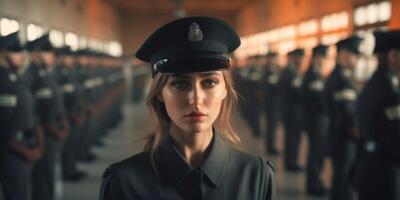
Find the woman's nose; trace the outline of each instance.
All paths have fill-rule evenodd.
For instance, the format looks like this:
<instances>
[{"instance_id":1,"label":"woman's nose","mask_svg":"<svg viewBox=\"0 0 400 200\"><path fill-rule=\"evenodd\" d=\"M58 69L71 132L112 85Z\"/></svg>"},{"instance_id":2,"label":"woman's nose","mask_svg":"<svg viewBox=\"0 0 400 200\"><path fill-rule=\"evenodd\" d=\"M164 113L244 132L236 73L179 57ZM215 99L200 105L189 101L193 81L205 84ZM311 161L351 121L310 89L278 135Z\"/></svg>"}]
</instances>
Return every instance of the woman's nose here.
<instances>
[{"instance_id":1,"label":"woman's nose","mask_svg":"<svg viewBox=\"0 0 400 200\"><path fill-rule=\"evenodd\" d=\"M204 93L203 89L200 84L195 84L191 91L190 90L189 97L189 104L192 105L197 106L202 104L203 102L204 97Z\"/></svg>"}]
</instances>

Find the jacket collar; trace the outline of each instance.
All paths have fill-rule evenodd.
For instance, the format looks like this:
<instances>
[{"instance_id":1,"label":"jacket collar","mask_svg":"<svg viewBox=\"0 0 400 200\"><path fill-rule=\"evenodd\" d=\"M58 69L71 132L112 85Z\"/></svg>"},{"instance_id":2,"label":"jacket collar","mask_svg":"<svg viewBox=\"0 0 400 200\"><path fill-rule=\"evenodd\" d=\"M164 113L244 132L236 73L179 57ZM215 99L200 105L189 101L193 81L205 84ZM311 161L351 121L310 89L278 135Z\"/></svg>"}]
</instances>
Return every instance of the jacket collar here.
<instances>
[{"instance_id":1,"label":"jacket collar","mask_svg":"<svg viewBox=\"0 0 400 200\"><path fill-rule=\"evenodd\" d=\"M170 185L176 187L181 182L194 170L200 170L208 179L214 187L218 187L222 179L226 164L228 160L228 147L219 135L214 133L214 135L209 147L209 152L208 156L200 167L196 169L192 167L187 163L182 155L173 143L173 140L171 136L166 137L160 145L156 151L155 159L157 168L160 176L162 180L165 184Z\"/></svg>"}]
</instances>

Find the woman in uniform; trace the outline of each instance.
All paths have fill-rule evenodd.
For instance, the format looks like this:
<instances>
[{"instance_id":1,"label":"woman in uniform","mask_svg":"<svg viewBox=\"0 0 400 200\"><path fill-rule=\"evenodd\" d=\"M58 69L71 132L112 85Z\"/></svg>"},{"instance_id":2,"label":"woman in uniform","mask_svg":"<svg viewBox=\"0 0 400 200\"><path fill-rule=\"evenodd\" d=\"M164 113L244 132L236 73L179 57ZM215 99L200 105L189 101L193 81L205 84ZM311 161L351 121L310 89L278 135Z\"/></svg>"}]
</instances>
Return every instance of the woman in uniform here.
<instances>
[{"instance_id":1,"label":"woman in uniform","mask_svg":"<svg viewBox=\"0 0 400 200\"><path fill-rule=\"evenodd\" d=\"M182 199L189 200L206 199L210 200L217 199L242 200L275 199L275 182L273 169L269 163L260 158L255 157L237 150L230 145L241 142L231 127L230 118L237 101L237 97L232 84L229 54L235 50L240 44L240 39L232 28L224 22L214 18L204 17L190 17L173 21L163 26L150 36L136 54L138 58L151 64L153 73L153 80L147 102L156 128L148 138L144 152L112 165L104 172L100 195L100 200L149 199Z\"/></svg>"}]
</instances>

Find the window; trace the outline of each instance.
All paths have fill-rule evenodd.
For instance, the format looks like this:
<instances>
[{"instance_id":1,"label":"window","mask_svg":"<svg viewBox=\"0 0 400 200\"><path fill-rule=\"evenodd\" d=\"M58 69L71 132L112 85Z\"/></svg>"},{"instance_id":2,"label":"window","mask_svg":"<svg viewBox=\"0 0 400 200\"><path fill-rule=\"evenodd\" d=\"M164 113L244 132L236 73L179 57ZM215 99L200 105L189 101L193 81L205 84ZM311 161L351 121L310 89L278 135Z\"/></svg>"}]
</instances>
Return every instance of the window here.
<instances>
[{"instance_id":1,"label":"window","mask_svg":"<svg viewBox=\"0 0 400 200\"><path fill-rule=\"evenodd\" d=\"M321 30L325 32L334 31L347 28L349 24L349 17L347 12L345 11L341 11L343 12L340 12L324 16L321 20Z\"/></svg>"},{"instance_id":2,"label":"window","mask_svg":"<svg viewBox=\"0 0 400 200\"><path fill-rule=\"evenodd\" d=\"M35 24L31 24L33 23L29 24L28 23L27 30L27 40L30 41L34 40L38 38L43 35L43 33L44 31L42 26Z\"/></svg>"},{"instance_id":3,"label":"window","mask_svg":"<svg viewBox=\"0 0 400 200\"><path fill-rule=\"evenodd\" d=\"M69 32L67 34L66 32L65 39L65 44L71 47L72 50L77 50L78 48L78 38L76 34Z\"/></svg>"},{"instance_id":4,"label":"window","mask_svg":"<svg viewBox=\"0 0 400 200\"><path fill-rule=\"evenodd\" d=\"M17 20L6 18L1 18L0 21L0 35L4 36L10 34L19 30L20 28L20 26Z\"/></svg>"},{"instance_id":5,"label":"window","mask_svg":"<svg viewBox=\"0 0 400 200\"><path fill-rule=\"evenodd\" d=\"M113 56L121 56L123 52L122 51L122 47L120 43L116 41L113 41L109 43L109 54Z\"/></svg>"},{"instance_id":6,"label":"window","mask_svg":"<svg viewBox=\"0 0 400 200\"><path fill-rule=\"evenodd\" d=\"M384 2L377 3L367 4L369 5L359 7L355 9L354 14L354 24L357 26L361 26L373 24L380 22L384 22L389 20L391 16L391 2L389 1L382 1Z\"/></svg>"},{"instance_id":7,"label":"window","mask_svg":"<svg viewBox=\"0 0 400 200\"><path fill-rule=\"evenodd\" d=\"M314 20L310 20L300 23L298 27L298 31L300 36L312 35L317 33L318 29L318 25L317 20L313 19Z\"/></svg>"},{"instance_id":8,"label":"window","mask_svg":"<svg viewBox=\"0 0 400 200\"><path fill-rule=\"evenodd\" d=\"M86 49L88 45L88 42L86 38L82 36L80 38L79 36L78 47L80 49Z\"/></svg>"},{"instance_id":9,"label":"window","mask_svg":"<svg viewBox=\"0 0 400 200\"><path fill-rule=\"evenodd\" d=\"M50 30L49 34L50 40L53 46L58 47L62 47L64 45L64 41L63 34L62 32L58 30L53 29L51 30Z\"/></svg>"}]
</instances>

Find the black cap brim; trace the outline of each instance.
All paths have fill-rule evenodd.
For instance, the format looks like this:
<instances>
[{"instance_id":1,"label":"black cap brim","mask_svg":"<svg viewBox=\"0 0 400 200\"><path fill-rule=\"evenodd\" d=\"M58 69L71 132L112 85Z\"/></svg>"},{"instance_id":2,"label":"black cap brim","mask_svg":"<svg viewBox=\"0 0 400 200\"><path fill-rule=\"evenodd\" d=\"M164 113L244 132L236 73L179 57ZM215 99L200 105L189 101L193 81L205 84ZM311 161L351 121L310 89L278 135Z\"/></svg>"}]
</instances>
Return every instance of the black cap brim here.
<instances>
[{"instance_id":1,"label":"black cap brim","mask_svg":"<svg viewBox=\"0 0 400 200\"><path fill-rule=\"evenodd\" d=\"M164 73L192 73L196 72L213 71L229 69L230 65L229 60L218 58L220 57L206 57L192 56L187 58L174 61L172 61L164 65L163 65L161 69L159 69L159 72Z\"/></svg>"}]
</instances>

